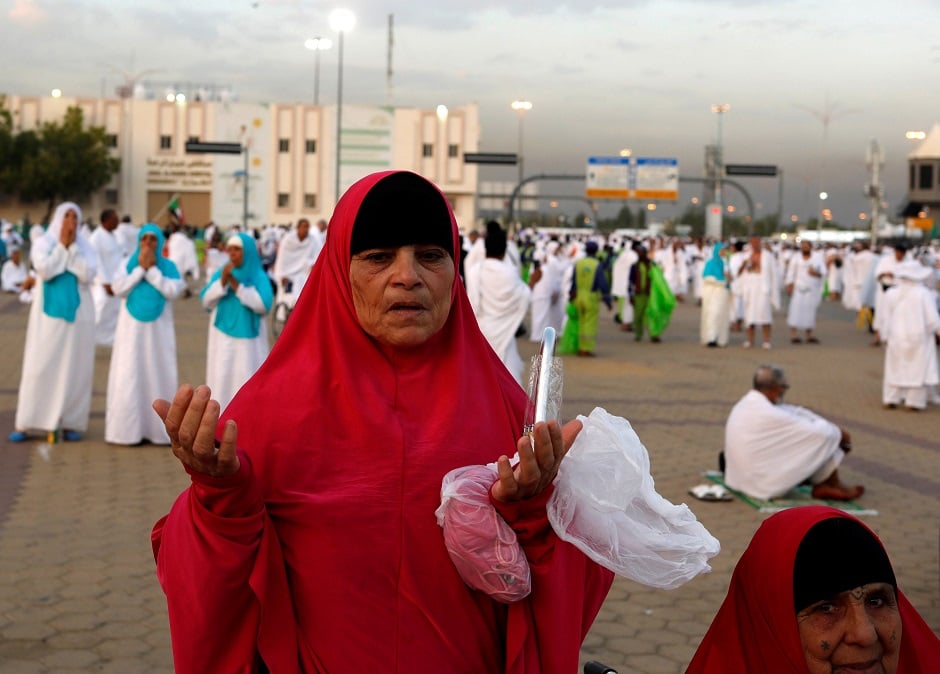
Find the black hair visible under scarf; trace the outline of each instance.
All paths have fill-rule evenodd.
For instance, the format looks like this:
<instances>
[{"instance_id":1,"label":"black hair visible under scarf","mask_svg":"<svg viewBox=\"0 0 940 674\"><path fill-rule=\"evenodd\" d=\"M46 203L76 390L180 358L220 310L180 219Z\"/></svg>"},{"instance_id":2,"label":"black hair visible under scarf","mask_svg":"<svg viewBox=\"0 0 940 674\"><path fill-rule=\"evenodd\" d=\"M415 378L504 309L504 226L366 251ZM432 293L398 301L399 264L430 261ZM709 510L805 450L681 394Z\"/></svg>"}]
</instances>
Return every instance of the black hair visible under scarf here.
<instances>
[{"instance_id":1,"label":"black hair visible under scarf","mask_svg":"<svg viewBox=\"0 0 940 674\"><path fill-rule=\"evenodd\" d=\"M447 205L441 193L425 179L413 173L402 172L390 175L382 179L371 188L363 200L355 219L351 240L351 255L373 248L394 248L402 246L423 244L441 246L453 259L453 246L451 220Z\"/></svg>"},{"instance_id":2,"label":"black hair visible under scarf","mask_svg":"<svg viewBox=\"0 0 940 674\"><path fill-rule=\"evenodd\" d=\"M819 601L832 598L841 593L869 583L889 583L896 589L897 583L890 561L881 544L864 526L852 519L837 517L820 521L808 531L801 542L794 561L793 584L794 607L796 613Z\"/></svg>"}]
</instances>

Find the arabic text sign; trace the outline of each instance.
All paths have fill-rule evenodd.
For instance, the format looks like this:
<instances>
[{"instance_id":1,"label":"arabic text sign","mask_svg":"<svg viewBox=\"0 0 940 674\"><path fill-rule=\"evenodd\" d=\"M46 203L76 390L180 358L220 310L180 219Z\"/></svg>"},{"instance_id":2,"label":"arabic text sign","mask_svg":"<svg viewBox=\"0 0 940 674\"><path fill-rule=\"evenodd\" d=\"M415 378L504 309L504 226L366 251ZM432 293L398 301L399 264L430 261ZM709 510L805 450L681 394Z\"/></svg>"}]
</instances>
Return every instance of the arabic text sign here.
<instances>
[{"instance_id":1,"label":"arabic text sign","mask_svg":"<svg viewBox=\"0 0 940 674\"><path fill-rule=\"evenodd\" d=\"M679 177L677 158L624 157L613 156L609 157L589 157L586 174L586 197L591 198L646 199L676 200L678 196L678 187Z\"/></svg>"},{"instance_id":2,"label":"arabic text sign","mask_svg":"<svg viewBox=\"0 0 940 674\"><path fill-rule=\"evenodd\" d=\"M629 182L630 158L619 157L589 157L586 174L586 196L590 198L618 198L623 199L630 198Z\"/></svg>"}]
</instances>

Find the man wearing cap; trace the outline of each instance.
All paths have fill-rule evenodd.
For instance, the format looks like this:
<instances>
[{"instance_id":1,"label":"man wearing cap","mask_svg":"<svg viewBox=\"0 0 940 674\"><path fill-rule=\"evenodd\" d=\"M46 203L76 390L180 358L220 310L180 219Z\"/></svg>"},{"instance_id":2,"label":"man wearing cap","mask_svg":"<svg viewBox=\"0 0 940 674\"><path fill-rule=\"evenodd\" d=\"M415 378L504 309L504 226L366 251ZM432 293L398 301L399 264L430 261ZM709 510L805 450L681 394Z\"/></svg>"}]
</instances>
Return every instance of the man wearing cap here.
<instances>
[{"instance_id":1,"label":"man wearing cap","mask_svg":"<svg viewBox=\"0 0 940 674\"><path fill-rule=\"evenodd\" d=\"M907 260L896 265L893 270L894 285L886 291L882 303L881 339L886 346L883 382L883 403L886 408L894 408L903 403L910 410L924 410L930 393L939 382L936 337L940 335L940 318L935 301L924 283L932 274L932 270L916 260Z\"/></svg>"},{"instance_id":2,"label":"man wearing cap","mask_svg":"<svg viewBox=\"0 0 940 674\"><path fill-rule=\"evenodd\" d=\"M851 439L847 431L804 408L783 403L783 399L789 385L782 369L777 366L762 365L755 371L752 389L735 404L726 422L724 459L726 486L758 499L777 499L807 480L813 485L812 493L814 498L834 500L853 500L864 492L864 487L844 485L838 475L837 468L851 448Z\"/></svg>"}]
</instances>

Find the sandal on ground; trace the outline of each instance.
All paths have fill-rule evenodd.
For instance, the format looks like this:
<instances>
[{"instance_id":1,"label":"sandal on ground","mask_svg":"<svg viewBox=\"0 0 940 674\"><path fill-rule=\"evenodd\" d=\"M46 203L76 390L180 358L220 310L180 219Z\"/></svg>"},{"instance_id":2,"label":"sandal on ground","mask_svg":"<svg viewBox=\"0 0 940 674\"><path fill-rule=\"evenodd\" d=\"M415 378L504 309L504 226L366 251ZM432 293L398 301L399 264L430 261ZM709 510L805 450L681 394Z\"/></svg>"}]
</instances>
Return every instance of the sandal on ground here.
<instances>
[{"instance_id":1,"label":"sandal on ground","mask_svg":"<svg viewBox=\"0 0 940 674\"><path fill-rule=\"evenodd\" d=\"M801 344L802 342L802 340L800 338L796 337L795 338L791 338L791 343L796 344Z\"/></svg>"},{"instance_id":2,"label":"sandal on ground","mask_svg":"<svg viewBox=\"0 0 940 674\"><path fill-rule=\"evenodd\" d=\"M693 487L688 490L689 494L700 500L713 502L722 501L731 501L734 497L726 488L718 484L701 484Z\"/></svg>"},{"instance_id":3,"label":"sandal on ground","mask_svg":"<svg viewBox=\"0 0 940 674\"><path fill-rule=\"evenodd\" d=\"M820 344L820 340L815 337L811 337L806 340L808 344Z\"/></svg>"},{"instance_id":4,"label":"sandal on ground","mask_svg":"<svg viewBox=\"0 0 940 674\"><path fill-rule=\"evenodd\" d=\"M17 443L21 443L27 440L28 438L27 434L23 432L19 431L14 431L9 434L8 439L10 442Z\"/></svg>"}]
</instances>

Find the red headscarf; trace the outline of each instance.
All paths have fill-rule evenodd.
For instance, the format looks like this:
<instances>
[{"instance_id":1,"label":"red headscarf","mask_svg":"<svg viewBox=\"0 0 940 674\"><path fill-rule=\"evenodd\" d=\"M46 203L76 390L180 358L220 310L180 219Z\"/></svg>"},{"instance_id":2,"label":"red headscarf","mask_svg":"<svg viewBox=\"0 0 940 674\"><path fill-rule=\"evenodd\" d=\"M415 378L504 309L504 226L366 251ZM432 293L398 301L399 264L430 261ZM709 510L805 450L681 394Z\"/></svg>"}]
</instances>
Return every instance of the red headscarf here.
<instances>
[{"instance_id":1,"label":"red headscarf","mask_svg":"<svg viewBox=\"0 0 940 674\"><path fill-rule=\"evenodd\" d=\"M685 674L807 674L808 670L803 652L794 609L793 585L794 561L801 542L809 530L820 521L841 517L855 519L843 511L823 506L811 506L785 510L767 519L758 530L736 566L727 595ZM927 674L935 671L940 660L940 642L903 594L898 589L898 603L902 620L902 640L898 674ZM866 527L876 541L877 536Z\"/></svg>"},{"instance_id":2,"label":"red headscarf","mask_svg":"<svg viewBox=\"0 0 940 674\"><path fill-rule=\"evenodd\" d=\"M323 250L285 328L267 360L230 403L218 428L229 418L238 423L238 445L260 491L264 509L261 541L245 533L246 548L211 543L222 524L179 506L153 532L161 577L170 599L171 620L186 621L186 593L199 605L218 601L198 594L200 583L173 569L195 548L204 547L206 556L252 555L251 587L255 597L242 597L241 582L232 581L229 612L247 611L216 654L235 670L255 644L234 645L257 629L257 649L273 671L293 671L298 658L304 671L568 672L576 668L580 644L610 585L612 576L550 532L543 504L511 504L510 515L538 508L537 520L515 524L533 570L533 596L508 607L466 587L447 555L435 516L443 476L454 467L492 462L502 454L512 455L522 428L526 397L481 334L455 268L451 310L443 328L416 351L388 353L361 329L354 309L349 275L351 233L365 195L390 172L371 175L354 184L338 202ZM189 624L173 632L177 665L216 645ZM448 205L453 251L459 251L456 223ZM201 559L184 563L199 570Z\"/></svg>"}]
</instances>

